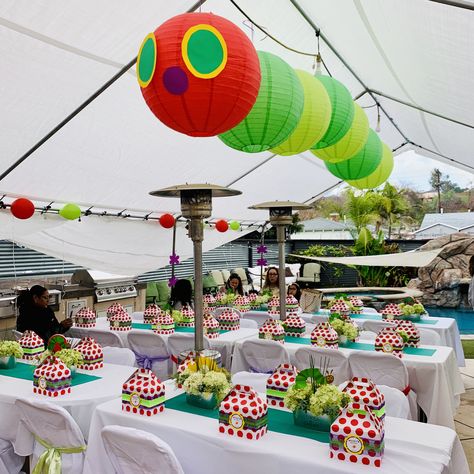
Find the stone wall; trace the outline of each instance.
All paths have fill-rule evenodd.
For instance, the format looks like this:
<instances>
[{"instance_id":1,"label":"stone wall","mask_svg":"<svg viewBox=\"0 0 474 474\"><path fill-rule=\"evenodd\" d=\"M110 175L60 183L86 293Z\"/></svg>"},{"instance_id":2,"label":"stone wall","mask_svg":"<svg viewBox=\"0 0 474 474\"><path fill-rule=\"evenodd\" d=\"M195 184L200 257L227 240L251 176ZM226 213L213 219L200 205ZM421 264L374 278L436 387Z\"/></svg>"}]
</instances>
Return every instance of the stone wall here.
<instances>
[{"instance_id":1,"label":"stone wall","mask_svg":"<svg viewBox=\"0 0 474 474\"><path fill-rule=\"evenodd\" d=\"M455 233L429 241L419 249L422 250L433 250L438 248L442 249L439 255L428 265L419 269L417 278L410 281L408 287L417 288L424 292L422 299L423 304L430 306L452 307L467 306L467 288L471 277L469 273L469 262L474 253L474 236L461 233Z\"/></svg>"}]
</instances>

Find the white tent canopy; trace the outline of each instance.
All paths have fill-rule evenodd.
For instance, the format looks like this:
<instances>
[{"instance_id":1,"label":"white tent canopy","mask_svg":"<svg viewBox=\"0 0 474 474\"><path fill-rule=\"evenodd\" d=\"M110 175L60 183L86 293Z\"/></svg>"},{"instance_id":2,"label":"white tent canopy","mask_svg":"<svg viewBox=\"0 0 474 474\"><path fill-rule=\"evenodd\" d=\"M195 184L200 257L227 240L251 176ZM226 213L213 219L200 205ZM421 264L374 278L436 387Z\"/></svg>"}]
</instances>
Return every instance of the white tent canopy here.
<instances>
[{"instance_id":1,"label":"white tent canopy","mask_svg":"<svg viewBox=\"0 0 474 474\"><path fill-rule=\"evenodd\" d=\"M76 202L83 207L148 212L179 212L179 200L150 197L148 191L186 182L208 182L243 190L242 196L214 200L213 217L244 221L264 221L267 212L248 210L248 205L267 200L307 201L339 182L309 153L291 157L272 157L271 153L246 154L227 148L218 138L196 139L174 132L155 119L142 98L133 67L0 182L0 193L8 195L5 201L19 195L48 203ZM369 0L235 0L243 11L273 36L294 49L316 53L315 25L364 84L362 84L322 40L320 49L329 71L349 88L355 98L364 92L364 87L469 125L464 125L429 114L374 93L362 95L357 103L370 108L377 98L398 129L382 113L380 137L392 148L413 149L472 172L474 168L474 114L474 65L470 59L474 45L474 12L424 0L386 0L380 3ZM3 0L0 4L0 69L2 73L2 92L0 96L0 174L12 164L136 56L143 37L168 18L194 6L191 0L149 2L144 0L110 2ZM89 225L83 218L83 232L67 231L75 226L65 221L48 229L29 233L15 232L16 241L54 255L60 240L68 249L67 258L74 263L90 266L82 251ZM102 270L116 272L115 262L129 253L144 256L150 248L148 222L119 225L127 246L110 257L102 250ZM294 67L310 71L315 58L288 51L254 27L255 48L276 53ZM228 0L203 0L201 8L232 20L251 36L248 19ZM117 234L109 232L111 219L93 218L97 250L106 235L113 248ZM217 234L211 245L220 245L237 234ZM376 127L377 109L366 108L372 129ZM95 245L89 235L89 248Z\"/></svg>"}]
</instances>

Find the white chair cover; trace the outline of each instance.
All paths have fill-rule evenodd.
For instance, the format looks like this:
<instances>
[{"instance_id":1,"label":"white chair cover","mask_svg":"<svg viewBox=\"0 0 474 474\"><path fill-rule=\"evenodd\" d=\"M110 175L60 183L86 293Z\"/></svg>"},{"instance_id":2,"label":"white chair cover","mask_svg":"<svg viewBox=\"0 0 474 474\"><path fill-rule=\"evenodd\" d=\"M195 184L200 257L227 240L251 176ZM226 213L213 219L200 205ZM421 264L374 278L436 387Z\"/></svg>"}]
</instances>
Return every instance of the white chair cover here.
<instances>
[{"instance_id":1,"label":"white chair cover","mask_svg":"<svg viewBox=\"0 0 474 474\"><path fill-rule=\"evenodd\" d=\"M221 288L225 285L225 281L223 277L222 272L219 270L211 270L210 273L219 288Z\"/></svg>"},{"instance_id":2,"label":"white chair cover","mask_svg":"<svg viewBox=\"0 0 474 474\"><path fill-rule=\"evenodd\" d=\"M251 340L245 340L242 344L242 355L247 367L246 368L248 371L258 373L271 373L281 364L290 362L289 354L284 346L280 343L275 341L269 340L249 339Z\"/></svg>"},{"instance_id":3,"label":"white chair cover","mask_svg":"<svg viewBox=\"0 0 474 474\"><path fill-rule=\"evenodd\" d=\"M326 315L313 315L311 318L311 323L316 324L318 324L329 321L328 320L328 316Z\"/></svg>"},{"instance_id":4,"label":"white chair cover","mask_svg":"<svg viewBox=\"0 0 474 474\"><path fill-rule=\"evenodd\" d=\"M442 346L440 334L435 331L430 329L421 328L418 326L419 331L420 335L420 344L425 345L438 346Z\"/></svg>"},{"instance_id":5,"label":"white chair cover","mask_svg":"<svg viewBox=\"0 0 474 474\"><path fill-rule=\"evenodd\" d=\"M266 383L270 375L263 373L253 373L245 371L241 371L232 375L232 384L239 384L249 386L255 390L260 393L266 393Z\"/></svg>"},{"instance_id":6,"label":"white chair cover","mask_svg":"<svg viewBox=\"0 0 474 474\"><path fill-rule=\"evenodd\" d=\"M118 335L111 331L106 330L92 329L87 330L87 336L92 338L103 347L107 346L114 347L124 347L122 341Z\"/></svg>"},{"instance_id":7,"label":"white chair cover","mask_svg":"<svg viewBox=\"0 0 474 474\"><path fill-rule=\"evenodd\" d=\"M106 363L135 367L135 355L131 349L125 348L111 347L107 346L103 348L104 362Z\"/></svg>"},{"instance_id":8,"label":"white chair cover","mask_svg":"<svg viewBox=\"0 0 474 474\"><path fill-rule=\"evenodd\" d=\"M227 269L222 269L221 272L225 283L226 282L227 282L230 276L230 271Z\"/></svg>"},{"instance_id":9,"label":"white chair cover","mask_svg":"<svg viewBox=\"0 0 474 474\"><path fill-rule=\"evenodd\" d=\"M172 362L176 364L180 353L187 350L194 350L194 334L190 333L173 333L168 338L168 351L171 357ZM209 341L205 336L204 341L204 349L209 349L210 347Z\"/></svg>"},{"instance_id":10,"label":"white chair cover","mask_svg":"<svg viewBox=\"0 0 474 474\"><path fill-rule=\"evenodd\" d=\"M295 365L300 371L310 367L311 356L315 367L323 373L324 368L328 372L334 374L334 383L339 384L349 379L351 375L350 373L348 357L344 353L337 350L308 346L297 349L295 353Z\"/></svg>"},{"instance_id":11,"label":"white chair cover","mask_svg":"<svg viewBox=\"0 0 474 474\"><path fill-rule=\"evenodd\" d=\"M359 338L362 340L375 340L377 334L374 332L366 330L363 330L359 332Z\"/></svg>"},{"instance_id":12,"label":"white chair cover","mask_svg":"<svg viewBox=\"0 0 474 474\"><path fill-rule=\"evenodd\" d=\"M386 385L399 390L407 396L409 402L410 408L411 419L417 420L417 414L416 393L409 387L409 377L407 369L402 360L390 354L378 352L354 351L349 354L349 364L352 376L365 377L370 378L376 385Z\"/></svg>"},{"instance_id":13,"label":"white chair cover","mask_svg":"<svg viewBox=\"0 0 474 474\"><path fill-rule=\"evenodd\" d=\"M18 331L14 329L12 330L11 331L13 336L16 341L18 341L23 335L23 333Z\"/></svg>"},{"instance_id":14,"label":"white chair cover","mask_svg":"<svg viewBox=\"0 0 474 474\"><path fill-rule=\"evenodd\" d=\"M160 380L167 380L171 371L171 362L165 339L160 335L152 332L136 331L132 330L127 335L127 341L130 348L135 354L137 366L152 370Z\"/></svg>"},{"instance_id":15,"label":"white chair cover","mask_svg":"<svg viewBox=\"0 0 474 474\"><path fill-rule=\"evenodd\" d=\"M14 444L16 453L26 456L33 455L31 465L33 469L41 455L47 449L35 439L40 439L55 448L76 448L85 447L86 443L79 427L72 417L65 409L50 402L39 400L16 399L15 405L19 410L20 416L16 438ZM72 454L61 454L62 472L70 474L82 474L85 451Z\"/></svg>"},{"instance_id":16,"label":"white chair cover","mask_svg":"<svg viewBox=\"0 0 474 474\"><path fill-rule=\"evenodd\" d=\"M369 307L364 306L362 312L364 313L379 314L378 312L375 308Z\"/></svg>"},{"instance_id":17,"label":"white chair cover","mask_svg":"<svg viewBox=\"0 0 474 474\"><path fill-rule=\"evenodd\" d=\"M6 440L0 439L0 474L17 474L21 472L22 467L24 463L24 457L17 455L14 451L13 446L11 442Z\"/></svg>"},{"instance_id":18,"label":"white chair cover","mask_svg":"<svg viewBox=\"0 0 474 474\"><path fill-rule=\"evenodd\" d=\"M242 318L240 321L240 327L243 328L251 328L258 329L258 325L256 321L254 320Z\"/></svg>"},{"instance_id":19,"label":"white chair cover","mask_svg":"<svg viewBox=\"0 0 474 474\"><path fill-rule=\"evenodd\" d=\"M392 327L392 328L396 327L395 323L392 323L388 321L382 321L384 320L379 321L375 320L367 320L363 322L362 326L364 330L373 332L377 334L383 329L388 327Z\"/></svg>"},{"instance_id":20,"label":"white chair cover","mask_svg":"<svg viewBox=\"0 0 474 474\"><path fill-rule=\"evenodd\" d=\"M143 311L139 311L137 312L133 312L131 315L132 320L134 321L138 321L143 322L143 316L144 312Z\"/></svg>"},{"instance_id":21,"label":"white chair cover","mask_svg":"<svg viewBox=\"0 0 474 474\"><path fill-rule=\"evenodd\" d=\"M177 458L169 445L153 434L143 431L131 428L114 425L110 425L102 429L101 434L105 449L112 465L118 474L185 474Z\"/></svg>"}]
</instances>

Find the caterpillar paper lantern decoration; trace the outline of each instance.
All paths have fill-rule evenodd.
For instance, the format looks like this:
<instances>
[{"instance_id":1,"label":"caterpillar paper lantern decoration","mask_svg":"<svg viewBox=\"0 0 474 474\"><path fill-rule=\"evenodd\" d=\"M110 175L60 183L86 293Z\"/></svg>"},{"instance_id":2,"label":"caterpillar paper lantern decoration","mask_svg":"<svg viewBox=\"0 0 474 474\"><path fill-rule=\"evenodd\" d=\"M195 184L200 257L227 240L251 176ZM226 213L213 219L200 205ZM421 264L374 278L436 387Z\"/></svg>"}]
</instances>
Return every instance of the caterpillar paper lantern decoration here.
<instances>
[{"instance_id":1,"label":"caterpillar paper lantern decoration","mask_svg":"<svg viewBox=\"0 0 474 474\"><path fill-rule=\"evenodd\" d=\"M137 66L137 76L143 96L148 106L159 120L172 129L191 136L200 137L213 136L231 129L245 118L255 103L260 85L260 65L254 46L244 33L235 25L226 19L210 13L189 13L172 17L144 39L138 55Z\"/></svg>"}]
</instances>

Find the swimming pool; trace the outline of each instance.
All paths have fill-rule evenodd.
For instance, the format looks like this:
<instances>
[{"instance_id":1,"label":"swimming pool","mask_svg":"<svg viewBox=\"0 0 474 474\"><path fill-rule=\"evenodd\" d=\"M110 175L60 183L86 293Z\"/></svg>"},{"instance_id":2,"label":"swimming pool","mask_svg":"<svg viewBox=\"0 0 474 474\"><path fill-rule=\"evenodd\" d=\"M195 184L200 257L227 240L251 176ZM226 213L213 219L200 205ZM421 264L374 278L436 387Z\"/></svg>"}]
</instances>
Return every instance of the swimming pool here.
<instances>
[{"instance_id":1,"label":"swimming pool","mask_svg":"<svg viewBox=\"0 0 474 474\"><path fill-rule=\"evenodd\" d=\"M461 334L474 334L474 310L462 309L445 308L435 307L428 307L427 310L430 316L437 317L447 317L454 318L457 322L458 327Z\"/></svg>"}]
</instances>

